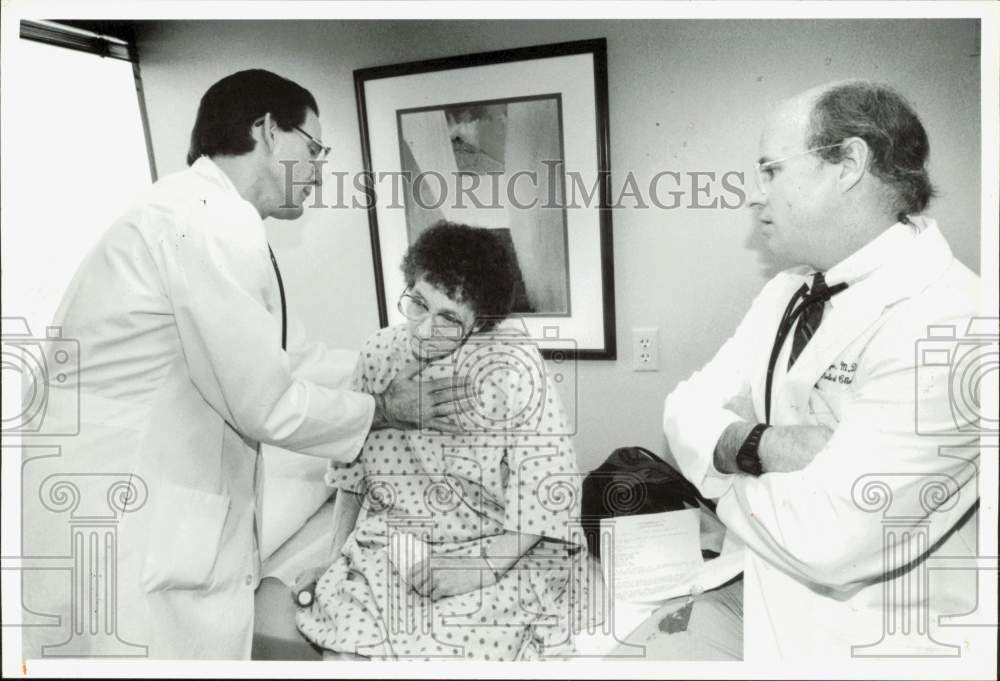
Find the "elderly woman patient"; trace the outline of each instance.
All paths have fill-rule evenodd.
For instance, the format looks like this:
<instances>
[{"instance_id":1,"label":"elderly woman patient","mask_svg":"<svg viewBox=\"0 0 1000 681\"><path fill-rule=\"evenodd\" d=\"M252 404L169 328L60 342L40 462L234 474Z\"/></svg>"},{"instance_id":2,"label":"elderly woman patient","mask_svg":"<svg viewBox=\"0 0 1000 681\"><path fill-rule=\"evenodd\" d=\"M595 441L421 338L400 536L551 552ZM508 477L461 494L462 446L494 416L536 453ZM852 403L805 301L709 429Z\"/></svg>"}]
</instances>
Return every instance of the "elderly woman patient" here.
<instances>
[{"instance_id":1,"label":"elderly woman patient","mask_svg":"<svg viewBox=\"0 0 1000 681\"><path fill-rule=\"evenodd\" d=\"M407 287L398 302L407 323L380 330L364 344L354 378L354 389L379 394L399 374L421 380L454 376L467 379L468 398L450 419L462 432L373 430L354 464L330 466L327 482L338 489L338 504L351 500L353 527L337 559L318 580L312 605L297 611L297 627L311 642L327 650L368 658L513 660L538 658L548 646L567 642L572 626L570 589L583 556L572 523L578 512L578 472L566 419L536 347L508 316L513 298L516 266L504 245L490 230L441 222L423 233L407 252L402 266Z\"/></svg>"}]
</instances>

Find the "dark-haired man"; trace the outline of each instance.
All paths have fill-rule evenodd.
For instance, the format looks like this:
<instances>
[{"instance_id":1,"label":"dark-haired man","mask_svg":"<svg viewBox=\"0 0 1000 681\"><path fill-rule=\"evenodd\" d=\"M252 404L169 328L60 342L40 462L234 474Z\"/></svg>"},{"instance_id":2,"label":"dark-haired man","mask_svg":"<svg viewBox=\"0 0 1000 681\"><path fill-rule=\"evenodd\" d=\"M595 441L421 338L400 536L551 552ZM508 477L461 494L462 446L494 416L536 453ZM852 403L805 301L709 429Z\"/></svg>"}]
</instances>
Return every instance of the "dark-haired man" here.
<instances>
[{"instance_id":1,"label":"dark-haired man","mask_svg":"<svg viewBox=\"0 0 1000 681\"><path fill-rule=\"evenodd\" d=\"M450 384L399 378L378 398L348 390L356 354L307 344L287 321L281 277L267 242L263 219L283 213L299 214L311 188L320 182L320 162L326 155L315 97L298 84L264 70L234 73L213 85L202 97L192 135L187 169L156 182L149 195L112 225L78 271L56 315L64 337L78 342L79 358L48 358L57 365L79 362L80 374L50 389L42 432L79 434L51 440L61 455L44 448L26 450L24 555L61 556L73 545L74 567L68 572L25 572L24 603L28 613L59 615L58 625L26 627L24 658L57 655L248 659L251 645L254 593L261 571L258 551L260 442L346 463L357 455L371 427L453 427L444 419L456 408ZM98 523L99 529L75 534L80 516Z\"/></svg>"},{"instance_id":2,"label":"dark-haired man","mask_svg":"<svg viewBox=\"0 0 1000 681\"><path fill-rule=\"evenodd\" d=\"M955 259L934 221L921 215L933 193L925 168L930 147L923 127L909 103L887 86L855 81L821 87L782 103L768 120L760 141L757 192L750 197L756 224L774 257L795 265L767 283L734 334L704 368L679 385L665 400L664 426L671 450L684 474L718 503L719 516L747 546L745 658L891 656L943 651L931 638L938 614L970 611L955 602L975 592L956 588L955 573L927 575L924 561L931 546L939 555L966 556L975 544L975 524L968 521L977 498L975 467L979 455L974 425L951 413L948 366L920 365L916 346L935 325L965 332L978 303L978 277Z\"/></svg>"}]
</instances>

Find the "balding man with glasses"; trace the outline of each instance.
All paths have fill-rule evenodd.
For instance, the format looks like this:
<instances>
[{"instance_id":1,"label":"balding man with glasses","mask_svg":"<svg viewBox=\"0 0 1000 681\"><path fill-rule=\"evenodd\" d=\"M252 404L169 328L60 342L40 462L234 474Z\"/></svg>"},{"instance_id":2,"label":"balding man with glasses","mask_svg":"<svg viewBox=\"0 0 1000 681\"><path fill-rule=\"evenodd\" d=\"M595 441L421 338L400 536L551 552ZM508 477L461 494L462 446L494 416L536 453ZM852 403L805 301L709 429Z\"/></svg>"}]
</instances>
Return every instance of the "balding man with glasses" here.
<instances>
[{"instance_id":1,"label":"balding man with glasses","mask_svg":"<svg viewBox=\"0 0 1000 681\"><path fill-rule=\"evenodd\" d=\"M941 649L934 637L938 615L971 611L975 591L965 576L938 572L928 580L925 562L929 555L968 555L975 545L976 471L979 426L951 407L950 394L954 365L928 365L916 355L920 343L935 326L966 332L978 301L978 278L955 258L933 219L921 215L933 194L926 167L929 150L927 134L912 107L889 86L855 81L822 86L780 104L768 120L760 141L756 191L750 197L755 224L776 260L796 264L767 283L734 333L707 365L677 386L665 401L664 429L678 467L706 496L718 499L719 518L748 546L745 579L745 659L846 657L920 654ZM877 503L880 493L894 506L888 510ZM904 518L889 531L887 518Z\"/></svg>"}]
</instances>

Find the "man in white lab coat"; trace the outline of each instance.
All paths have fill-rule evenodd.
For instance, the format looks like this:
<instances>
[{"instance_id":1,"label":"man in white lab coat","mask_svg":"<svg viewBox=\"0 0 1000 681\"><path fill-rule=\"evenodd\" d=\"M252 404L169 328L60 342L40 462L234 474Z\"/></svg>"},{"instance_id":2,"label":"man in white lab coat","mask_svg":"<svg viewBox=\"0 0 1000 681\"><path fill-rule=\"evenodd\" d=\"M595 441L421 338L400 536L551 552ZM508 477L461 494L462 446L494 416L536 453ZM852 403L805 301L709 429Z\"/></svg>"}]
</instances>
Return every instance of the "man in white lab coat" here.
<instances>
[{"instance_id":1,"label":"man in white lab coat","mask_svg":"<svg viewBox=\"0 0 1000 681\"><path fill-rule=\"evenodd\" d=\"M414 427L419 421L448 430L445 418L455 407L451 387L403 377L378 397L348 390L357 354L304 343L294 325L288 330L280 274L267 243L263 219L270 216L296 217L312 188L320 183L321 159L325 156L316 101L305 88L265 70L236 72L212 86L202 98L191 138L189 169L164 178L109 229L79 269L56 315L64 340L54 343L46 365L80 368L49 382L45 409L39 413L23 468L23 552L30 568L23 573L25 658L44 656L248 659L252 638L254 592L259 580L260 442L345 463L356 457L371 427Z\"/></svg>"},{"instance_id":2,"label":"man in white lab coat","mask_svg":"<svg viewBox=\"0 0 1000 681\"><path fill-rule=\"evenodd\" d=\"M928 571L928 546L937 558L973 555L975 548L978 446L977 427L949 397L963 371L955 362L958 340L937 342L952 358L936 366L917 353L938 326L964 336L978 304L978 277L955 259L934 220L920 216L933 193L926 170L929 147L924 128L908 103L890 88L864 81L818 87L778 106L761 136L757 191L750 197L756 224L774 257L801 265L782 272L767 283L732 336L705 367L677 386L665 401L664 430L681 471L709 497L718 498L719 518L748 546L745 579L745 659L878 657L958 653L954 634L940 639L937 616L973 610L976 578L969 572Z\"/></svg>"}]
</instances>

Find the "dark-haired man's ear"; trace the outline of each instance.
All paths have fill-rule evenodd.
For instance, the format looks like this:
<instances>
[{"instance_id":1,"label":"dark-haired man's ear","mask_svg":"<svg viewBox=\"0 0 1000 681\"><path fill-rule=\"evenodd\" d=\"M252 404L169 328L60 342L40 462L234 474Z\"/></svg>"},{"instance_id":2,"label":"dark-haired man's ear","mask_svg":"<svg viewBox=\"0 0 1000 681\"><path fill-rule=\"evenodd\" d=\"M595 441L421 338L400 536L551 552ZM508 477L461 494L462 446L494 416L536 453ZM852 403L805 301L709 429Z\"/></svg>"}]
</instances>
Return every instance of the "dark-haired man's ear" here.
<instances>
[{"instance_id":1,"label":"dark-haired man's ear","mask_svg":"<svg viewBox=\"0 0 1000 681\"><path fill-rule=\"evenodd\" d=\"M856 137L848 137L842 143L842 149L841 172L837 182L843 192L849 191L861 181L867 173L870 151L868 144L863 139Z\"/></svg>"},{"instance_id":2,"label":"dark-haired man's ear","mask_svg":"<svg viewBox=\"0 0 1000 681\"><path fill-rule=\"evenodd\" d=\"M265 152L269 152L273 149L276 143L275 126L269 112L262 117L255 121L253 135L262 146Z\"/></svg>"}]
</instances>

